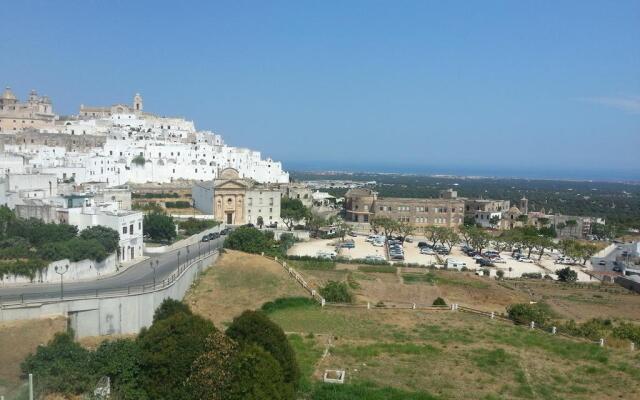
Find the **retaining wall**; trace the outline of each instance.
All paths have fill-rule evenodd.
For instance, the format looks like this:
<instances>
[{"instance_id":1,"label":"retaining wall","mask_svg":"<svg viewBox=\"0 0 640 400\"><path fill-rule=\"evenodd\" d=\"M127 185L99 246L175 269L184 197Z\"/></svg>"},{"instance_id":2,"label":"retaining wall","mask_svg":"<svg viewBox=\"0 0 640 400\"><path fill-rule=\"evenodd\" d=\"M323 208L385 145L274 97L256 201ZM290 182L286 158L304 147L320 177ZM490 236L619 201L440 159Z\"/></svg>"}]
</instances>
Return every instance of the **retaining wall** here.
<instances>
[{"instance_id":1,"label":"retaining wall","mask_svg":"<svg viewBox=\"0 0 640 400\"><path fill-rule=\"evenodd\" d=\"M78 338L93 336L121 334L137 334L141 328L151 326L154 312L164 299L169 298L181 300L199 275L218 259L218 251L207 255L176 272L173 277L159 283L154 287L139 287L139 292L131 293L124 292L93 298L85 297L81 298L35 302L20 304L6 305L0 306L0 321L33 319L59 315L68 317L70 327L73 328Z\"/></svg>"},{"instance_id":2,"label":"retaining wall","mask_svg":"<svg viewBox=\"0 0 640 400\"><path fill-rule=\"evenodd\" d=\"M97 279L117 272L117 257L115 253L100 262L87 259L75 262L65 259L52 262L31 281L28 277L20 276L6 276L2 281L2 285L38 283L52 283L59 282L61 276L54 271L56 266L63 268L68 265L69 269L64 275L64 281L67 282Z\"/></svg>"}]
</instances>

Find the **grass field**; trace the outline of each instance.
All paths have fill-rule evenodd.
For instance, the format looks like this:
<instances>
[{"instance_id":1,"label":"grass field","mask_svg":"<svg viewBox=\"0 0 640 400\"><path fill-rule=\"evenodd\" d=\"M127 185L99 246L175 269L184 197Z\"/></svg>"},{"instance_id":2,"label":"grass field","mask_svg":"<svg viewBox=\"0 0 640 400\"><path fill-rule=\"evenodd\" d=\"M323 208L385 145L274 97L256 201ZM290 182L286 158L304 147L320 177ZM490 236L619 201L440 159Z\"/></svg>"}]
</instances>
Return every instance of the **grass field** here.
<instances>
[{"instance_id":1,"label":"grass field","mask_svg":"<svg viewBox=\"0 0 640 400\"><path fill-rule=\"evenodd\" d=\"M630 353L625 348L601 347L588 341L569 339L463 312L352 308L322 308L307 301L298 299L274 303L267 314L287 332L298 356L303 374L303 398L318 400L365 399L636 399L640 398L640 352ZM406 268L397 273L368 272L355 268L341 269L339 263L335 269L319 265L298 269L312 284L320 286L328 280L342 280L348 282L358 301L410 301L420 298L424 304L439 296L448 301L488 310L502 311L509 304L537 299L547 300L556 313L567 318L600 316L610 312L639 319L640 309L635 306L639 296L613 286L564 286L548 282L504 283L466 273ZM261 304L279 297L306 295L277 264L259 257L229 251L200 281L187 298L194 310L222 325L247 308L259 308ZM320 382L325 369L347 370L347 384L329 385ZM616 313L616 309L627 303L635 308ZM571 308L571 315L557 303Z\"/></svg>"},{"instance_id":2,"label":"grass field","mask_svg":"<svg viewBox=\"0 0 640 400\"><path fill-rule=\"evenodd\" d=\"M343 391L359 390L363 399L378 398L376 392L390 386L406 395L425 396L419 398L466 399L635 399L640 392L640 356L621 350L600 347L595 344L567 339L489 319L462 313L389 310L330 309L314 306L279 310L269 315L287 331L300 332L294 337L304 371L311 381L317 381L325 369L341 368L347 371L348 388L334 390ZM319 361L320 348L326 336L332 339L328 356ZM310 366L314 353L318 362L313 372ZM316 398L318 387L311 385L312 398ZM367 394L367 388L372 388L373 394ZM314 339L306 338L312 332Z\"/></svg>"}]
</instances>

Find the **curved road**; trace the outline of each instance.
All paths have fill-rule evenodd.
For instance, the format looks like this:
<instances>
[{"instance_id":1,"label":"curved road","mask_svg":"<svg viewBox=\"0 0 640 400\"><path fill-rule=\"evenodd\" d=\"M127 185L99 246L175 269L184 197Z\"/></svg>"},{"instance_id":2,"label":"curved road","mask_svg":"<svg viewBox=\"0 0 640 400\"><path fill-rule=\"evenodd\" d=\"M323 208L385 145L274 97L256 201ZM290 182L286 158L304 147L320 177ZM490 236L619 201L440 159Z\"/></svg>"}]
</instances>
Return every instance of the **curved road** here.
<instances>
[{"instance_id":1,"label":"curved road","mask_svg":"<svg viewBox=\"0 0 640 400\"><path fill-rule=\"evenodd\" d=\"M205 255L222 246L224 237L202 243L194 243L169 252L157 255L133 265L119 273L95 280L64 283L64 298L71 297L79 297L104 295L110 292L122 291L139 292L143 290L145 284L147 290L151 289L154 281L154 270L150 266L150 262L155 266L155 281L159 284L165 279L173 274L178 267L178 262L183 266L201 254ZM60 298L61 290L59 282L38 284L15 285L0 287L0 303L12 303L24 301L45 300Z\"/></svg>"}]
</instances>

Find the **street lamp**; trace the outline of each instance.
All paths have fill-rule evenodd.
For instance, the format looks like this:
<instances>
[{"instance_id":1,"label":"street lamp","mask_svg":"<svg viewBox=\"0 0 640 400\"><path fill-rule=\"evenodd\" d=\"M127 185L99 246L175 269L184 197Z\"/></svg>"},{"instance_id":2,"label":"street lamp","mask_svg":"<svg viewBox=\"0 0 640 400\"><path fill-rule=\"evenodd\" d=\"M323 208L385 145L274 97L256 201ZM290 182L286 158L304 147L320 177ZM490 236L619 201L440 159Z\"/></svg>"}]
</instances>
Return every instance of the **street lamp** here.
<instances>
[{"instance_id":1,"label":"street lamp","mask_svg":"<svg viewBox=\"0 0 640 400\"><path fill-rule=\"evenodd\" d=\"M190 259L190 246L188 245L186 246L187 254L187 264L189 263Z\"/></svg>"},{"instance_id":2,"label":"street lamp","mask_svg":"<svg viewBox=\"0 0 640 400\"><path fill-rule=\"evenodd\" d=\"M153 271L153 286L155 290L156 282L156 268L158 267L159 261L157 260L155 260L155 268L154 265L153 260L150 261L150 266Z\"/></svg>"},{"instance_id":3,"label":"street lamp","mask_svg":"<svg viewBox=\"0 0 640 400\"><path fill-rule=\"evenodd\" d=\"M181 251L179 250L178 249L177 253L178 269L180 266L180 259Z\"/></svg>"},{"instance_id":4,"label":"street lamp","mask_svg":"<svg viewBox=\"0 0 640 400\"><path fill-rule=\"evenodd\" d=\"M60 299L63 299L63 275L68 271L69 267L69 265L65 265L63 269L62 266L55 266L55 272L60 275L61 281L61 292Z\"/></svg>"}]
</instances>

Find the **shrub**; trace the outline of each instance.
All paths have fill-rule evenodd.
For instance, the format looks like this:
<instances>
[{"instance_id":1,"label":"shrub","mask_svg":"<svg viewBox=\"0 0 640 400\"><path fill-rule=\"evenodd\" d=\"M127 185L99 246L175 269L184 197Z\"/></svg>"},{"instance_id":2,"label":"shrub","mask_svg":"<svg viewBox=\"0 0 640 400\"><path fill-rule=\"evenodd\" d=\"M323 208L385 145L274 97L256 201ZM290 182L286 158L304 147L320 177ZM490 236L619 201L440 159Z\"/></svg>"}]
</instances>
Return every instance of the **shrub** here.
<instances>
[{"instance_id":1,"label":"shrub","mask_svg":"<svg viewBox=\"0 0 640 400\"><path fill-rule=\"evenodd\" d=\"M96 378L91 368L91 353L75 342L71 333L57 333L47 345L38 347L35 353L28 356L22 364L21 368L24 375L31 373L37 377L37 390L47 392L55 392L67 395L78 395L91 389Z\"/></svg>"},{"instance_id":2,"label":"shrub","mask_svg":"<svg viewBox=\"0 0 640 400\"><path fill-rule=\"evenodd\" d=\"M172 217L160 212L152 212L145 215L143 222L143 230L144 235L155 241L164 242L169 242L169 243L175 239L177 235L176 233L174 221Z\"/></svg>"},{"instance_id":3,"label":"shrub","mask_svg":"<svg viewBox=\"0 0 640 400\"><path fill-rule=\"evenodd\" d=\"M90 240L94 239L98 241L102 246L106 252L110 254L116 251L119 247L119 233L113 229L109 228L105 226L98 225L98 226L89 227L80 232L79 238L85 240Z\"/></svg>"},{"instance_id":4,"label":"shrub","mask_svg":"<svg viewBox=\"0 0 640 400\"><path fill-rule=\"evenodd\" d=\"M445 300L440 297L437 297L433 302L433 306L445 306L447 305L445 301Z\"/></svg>"},{"instance_id":5,"label":"shrub","mask_svg":"<svg viewBox=\"0 0 640 400\"><path fill-rule=\"evenodd\" d=\"M146 162L145 158L141 155L136 155L138 156L133 157L131 163L135 165L142 166L144 166Z\"/></svg>"},{"instance_id":6,"label":"shrub","mask_svg":"<svg viewBox=\"0 0 640 400\"><path fill-rule=\"evenodd\" d=\"M165 207L168 208L189 208L191 207L191 203L187 201L179 201L171 202L167 201L169 202L165 202Z\"/></svg>"},{"instance_id":7,"label":"shrub","mask_svg":"<svg viewBox=\"0 0 640 400\"><path fill-rule=\"evenodd\" d=\"M397 270L395 266L386 266L382 265L378 266L370 265L365 265L361 266L358 266L358 270L363 272L378 273L396 273Z\"/></svg>"},{"instance_id":8,"label":"shrub","mask_svg":"<svg viewBox=\"0 0 640 400\"><path fill-rule=\"evenodd\" d=\"M619 325L614 328L612 333L614 337L621 339L626 339L631 341L637 344L640 344L640 326L632 323L625 322L621 322Z\"/></svg>"},{"instance_id":9,"label":"shrub","mask_svg":"<svg viewBox=\"0 0 640 400\"><path fill-rule=\"evenodd\" d=\"M155 399L187 400L192 398L189 393L184 383L190 372L191 366L198 356L204 351L206 338L216 329L211 322L195 315L189 315L179 311L165 319L158 320L148 329L143 329L138 337L137 342L140 349L140 361L142 368L140 379L141 386L148 394L150 398Z\"/></svg>"},{"instance_id":10,"label":"shrub","mask_svg":"<svg viewBox=\"0 0 640 400\"><path fill-rule=\"evenodd\" d=\"M300 377L300 373L295 354L281 327L273 322L262 312L250 311L245 311L239 316L235 318L229 327L226 332L229 337L243 344L249 344L253 343L260 346L274 357L277 361L282 369L284 377L284 381L293 388L297 387Z\"/></svg>"},{"instance_id":11,"label":"shrub","mask_svg":"<svg viewBox=\"0 0 640 400\"><path fill-rule=\"evenodd\" d=\"M324 297L326 301L332 302L343 303L348 303L352 302L352 297L349 291L347 284L343 282L329 281L324 287L319 290L320 294Z\"/></svg>"},{"instance_id":12,"label":"shrub","mask_svg":"<svg viewBox=\"0 0 640 400\"><path fill-rule=\"evenodd\" d=\"M267 233L252 227L242 226L232 231L226 238L224 242L224 247L229 249L242 251L250 253L259 253L264 252L267 254L272 254L279 255L278 251L274 252L273 245L274 243ZM269 233L273 236L273 231Z\"/></svg>"},{"instance_id":13,"label":"shrub","mask_svg":"<svg viewBox=\"0 0 640 400\"><path fill-rule=\"evenodd\" d=\"M179 228L185 231L186 234L190 236L204 231L208 229L212 228L220 224L218 221L212 220L203 220L192 218L190 218L185 221L180 221L178 224Z\"/></svg>"},{"instance_id":14,"label":"shrub","mask_svg":"<svg viewBox=\"0 0 640 400\"><path fill-rule=\"evenodd\" d=\"M314 306L318 306L317 305L316 301L310 298L306 297L287 297L283 298L279 298L273 301L267 302L262 305L261 310L267 314L272 313L279 310L285 309Z\"/></svg>"},{"instance_id":15,"label":"shrub","mask_svg":"<svg viewBox=\"0 0 640 400\"><path fill-rule=\"evenodd\" d=\"M569 267L564 268L556 271L557 277L558 275L558 281L571 283L576 281L577 279L577 273Z\"/></svg>"},{"instance_id":16,"label":"shrub","mask_svg":"<svg viewBox=\"0 0 640 400\"><path fill-rule=\"evenodd\" d=\"M105 341L100 344L95 353L93 359L93 367L99 377L107 375L110 379L113 398L134 399L147 399L146 393L140 386L138 378L141 373L140 354L139 348L134 340L128 339L120 339L113 341Z\"/></svg>"},{"instance_id":17,"label":"shrub","mask_svg":"<svg viewBox=\"0 0 640 400\"><path fill-rule=\"evenodd\" d=\"M224 399L235 400L291 400L295 398L293 386L285 381L283 372L280 365L273 355L256 344L252 344L243 347L235 356L232 361L230 370L230 374L233 378L226 389Z\"/></svg>"},{"instance_id":18,"label":"shrub","mask_svg":"<svg viewBox=\"0 0 640 400\"><path fill-rule=\"evenodd\" d=\"M524 273L520 276L523 278L528 279L542 279L542 274L537 272L533 273Z\"/></svg>"},{"instance_id":19,"label":"shrub","mask_svg":"<svg viewBox=\"0 0 640 400\"><path fill-rule=\"evenodd\" d=\"M160 320L166 319L176 314L181 313L188 315L192 315L192 311L190 310L189 306L182 302L171 298L166 298L156 310L154 314L153 321L154 323Z\"/></svg>"},{"instance_id":20,"label":"shrub","mask_svg":"<svg viewBox=\"0 0 640 400\"><path fill-rule=\"evenodd\" d=\"M533 320L538 326L543 327L547 325L551 318L551 314L547 306L539 303L537 304L531 304L521 303L519 304L512 304L507 307L507 311L508 317L516 323L521 324L528 324Z\"/></svg>"}]
</instances>

